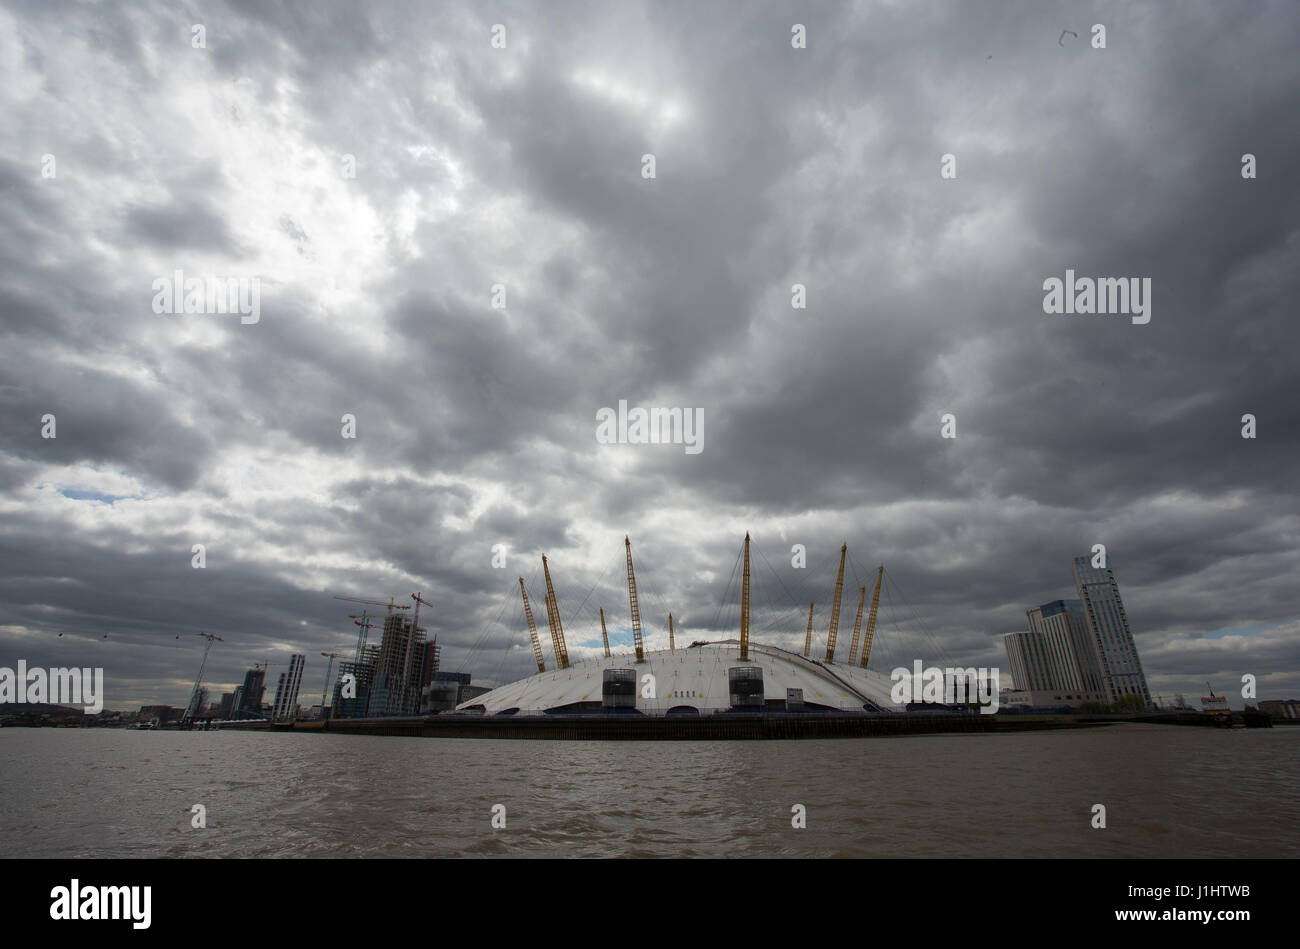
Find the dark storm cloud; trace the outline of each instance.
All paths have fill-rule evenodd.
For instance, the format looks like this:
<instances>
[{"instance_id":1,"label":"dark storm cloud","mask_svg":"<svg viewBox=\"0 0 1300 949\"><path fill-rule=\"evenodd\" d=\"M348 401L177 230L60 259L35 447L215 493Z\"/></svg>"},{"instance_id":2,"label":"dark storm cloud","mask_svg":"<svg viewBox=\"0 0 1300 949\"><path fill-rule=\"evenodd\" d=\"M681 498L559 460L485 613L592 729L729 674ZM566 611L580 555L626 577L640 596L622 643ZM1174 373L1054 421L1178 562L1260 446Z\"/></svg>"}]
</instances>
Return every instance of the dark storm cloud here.
<instances>
[{"instance_id":1,"label":"dark storm cloud","mask_svg":"<svg viewBox=\"0 0 1300 949\"><path fill-rule=\"evenodd\" d=\"M334 593L428 595L446 663L490 680L526 675L530 665L516 578L540 601L539 555L548 553L571 641L599 642L597 607L606 607L613 642L628 643L622 537L631 533L654 635L672 609L687 639L733 634L736 608L723 597L745 528L755 536L755 630L800 648L810 599L822 648L840 542L851 551L839 640L847 650L858 591L882 561L907 600L882 605L881 662L931 656L980 665L1005 664L998 635L1025 626L1025 608L1073 593L1069 559L1108 544L1153 686L1194 690L1199 676L1256 672L1274 693L1300 690L1300 653L1281 626L1210 640L1196 634L1295 620L1297 415L1294 324L1300 135L1290 117L1300 77L1293 55L1300 24L1286 6L965 4L460 6L238 3L178 11L165 5L110 8L63 23L39 5L14 5L0 166L1 480L10 503L2 530L7 651L79 645L126 667L109 699L183 702L199 653L175 632L219 631L235 645L214 650L211 683L235 683L245 663L299 649L311 657L356 635ZM262 321L159 316L148 309L154 277L222 268L262 277ZM1151 276L1153 321L1043 314L1042 281L1069 268L1088 276ZM596 444L594 413L618 402L703 408L705 451ZM61 498L59 488L151 498L108 505ZM58 413L59 439L39 439L41 413ZM58 153L59 179L39 178L43 152ZM488 47L491 23L508 24L508 49ZM808 25L808 50L789 48L793 22ZM1088 46L1093 21L1108 25L1108 49ZM791 283L807 285L808 309L790 309ZM1259 439L1239 438L1242 414L1258 416ZM194 542L209 544L209 567L189 567ZM1240 178L1242 153L1258 156L1259 179ZM958 439L938 437L944 412L957 415ZM808 570L790 567L792 544L808 545ZM190 47L190 25L207 25L207 50ZM939 178L940 155L952 152L959 177ZM357 416L357 440L339 437L343 413ZM644 152L657 155L657 179L640 178ZM69 43L84 57L79 71L61 66ZM496 282L507 285L507 310L488 303ZM490 566L496 542L510 551L505 569Z\"/></svg>"},{"instance_id":2,"label":"dark storm cloud","mask_svg":"<svg viewBox=\"0 0 1300 949\"><path fill-rule=\"evenodd\" d=\"M116 464L143 473L176 491L192 487L200 472L200 464L212 447L210 437L177 421L157 394L106 373L84 370L64 377L58 387L36 376L26 385L0 390L0 436L8 454L49 464ZM56 438L42 438L42 419L47 413L55 417Z\"/></svg>"},{"instance_id":3,"label":"dark storm cloud","mask_svg":"<svg viewBox=\"0 0 1300 949\"><path fill-rule=\"evenodd\" d=\"M237 253L237 248L220 215L202 204L173 197L164 205L131 207L126 213L121 240L134 245L147 244L170 249L193 249Z\"/></svg>"}]
</instances>

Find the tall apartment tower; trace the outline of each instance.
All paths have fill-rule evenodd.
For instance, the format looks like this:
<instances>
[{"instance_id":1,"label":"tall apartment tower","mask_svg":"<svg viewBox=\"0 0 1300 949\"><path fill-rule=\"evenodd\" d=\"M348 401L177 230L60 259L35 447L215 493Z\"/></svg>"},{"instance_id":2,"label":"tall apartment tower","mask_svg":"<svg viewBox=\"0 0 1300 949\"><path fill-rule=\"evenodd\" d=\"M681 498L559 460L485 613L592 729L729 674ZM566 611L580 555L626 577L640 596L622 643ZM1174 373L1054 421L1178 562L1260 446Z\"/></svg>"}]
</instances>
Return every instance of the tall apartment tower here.
<instances>
[{"instance_id":1,"label":"tall apartment tower","mask_svg":"<svg viewBox=\"0 0 1300 949\"><path fill-rule=\"evenodd\" d=\"M1080 600L1057 600L1026 611L1030 632L1041 636L1043 647L1047 653L1055 682L1053 688L1062 690L1077 700L1110 702L1104 686L1099 661L1091 641L1088 623Z\"/></svg>"},{"instance_id":2,"label":"tall apartment tower","mask_svg":"<svg viewBox=\"0 0 1300 949\"><path fill-rule=\"evenodd\" d=\"M296 716L298 695L305 659L303 654L292 654L288 673L280 673L273 710L273 719L278 721Z\"/></svg>"},{"instance_id":3,"label":"tall apartment tower","mask_svg":"<svg viewBox=\"0 0 1300 949\"><path fill-rule=\"evenodd\" d=\"M1004 635L1003 639L1016 689L1035 692L1046 692L1060 688L1051 660L1046 641L1040 632L1015 632Z\"/></svg>"},{"instance_id":4,"label":"tall apartment tower","mask_svg":"<svg viewBox=\"0 0 1300 949\"><path fill-rule=\"evenodd\" d=\"M1141 664L1109 557L1104 567L1094 567L1090 556L1074 557L1074 573L1077 591L1088 626L1090 641L1099 668L1102 686L1108 701L1114 703L1127 694L1139 694L1145 704L1151 705L1150 691Z\"/></svg>"}]
</instances>

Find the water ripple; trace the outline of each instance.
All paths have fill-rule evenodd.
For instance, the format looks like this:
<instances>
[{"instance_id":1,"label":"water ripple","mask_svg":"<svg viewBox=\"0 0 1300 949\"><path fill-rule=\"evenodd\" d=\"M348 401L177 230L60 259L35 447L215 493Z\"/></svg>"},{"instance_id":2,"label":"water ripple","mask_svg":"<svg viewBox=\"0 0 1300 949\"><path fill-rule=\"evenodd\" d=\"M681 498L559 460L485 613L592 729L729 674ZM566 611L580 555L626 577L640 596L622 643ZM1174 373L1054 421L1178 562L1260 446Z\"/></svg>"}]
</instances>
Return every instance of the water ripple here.
<instances>
[{"instance_id":1,"label":"water ripple","mask_svg":"<svg viewBox=\"0 0 1300 949\"><path fill-rule=\"evenodd\" d=\"M456 740L306 734L45 729L0 729L0 838L5 856L60 857L607 857L832 857L1026 856L1141 857L1300 857L1300 729L1220 730L1129 725L1083 731L825 741L685 742L573 742ZM1106 804L1107 829L1091 828L1091 807ZM791 827L793 804L806 808L806 829ZM206 828L190 826L194 804L206 807ZM506 828L492 827L494 805L505 806Z\"/></svg>"}]
</instances>

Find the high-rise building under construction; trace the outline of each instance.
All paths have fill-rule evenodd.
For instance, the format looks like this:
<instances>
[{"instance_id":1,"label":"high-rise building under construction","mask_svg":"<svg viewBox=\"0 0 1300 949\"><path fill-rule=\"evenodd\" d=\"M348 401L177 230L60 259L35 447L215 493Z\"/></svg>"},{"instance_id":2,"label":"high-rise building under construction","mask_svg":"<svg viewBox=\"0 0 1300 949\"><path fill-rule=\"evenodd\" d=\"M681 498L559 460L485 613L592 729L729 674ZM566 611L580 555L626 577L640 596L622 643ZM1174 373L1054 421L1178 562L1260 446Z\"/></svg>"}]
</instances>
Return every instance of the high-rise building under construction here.
<instances>
[{"instance_id":1,"label":"high-rise building under construction","mask_svg":"<svg viewBox=\"0 0 1300 949\"><path fill-rule=\"evenodd\" d=\"M264 666L260 668L256 666L246 671L242 687L238 690L239 698L235 705L235 717L252 718L262 718L262 706L265 688L265 680L266 670Z\"/></svg>"},{"instance_id":2,"label":"high-rise building under construction","mask_svg":"<svg viewBox=\"0 0 1300 949\"><path fill-rule=\"evenodd\" d=\"M382 638L371 684L367 714L373 717L391 715L418 715L421 687L427 684L425 677L429 656L429 645L425 639L423 629L413 629L412 618L394 613L385 618Z\"/></svg>"},{"instance_id":3,"label":"high-rise building under construction","mask_svg":"<svg viewBox=\"0 0 1300 949\"><path fill-rule=\"evenodd\" d=\"M367 643L362 647L360 660L345 660L340 663L339 676L334 685L333 700L333 717L340 718L365 717L367 713L380 649L380 645Z\"/></svg>"}]
</instances>

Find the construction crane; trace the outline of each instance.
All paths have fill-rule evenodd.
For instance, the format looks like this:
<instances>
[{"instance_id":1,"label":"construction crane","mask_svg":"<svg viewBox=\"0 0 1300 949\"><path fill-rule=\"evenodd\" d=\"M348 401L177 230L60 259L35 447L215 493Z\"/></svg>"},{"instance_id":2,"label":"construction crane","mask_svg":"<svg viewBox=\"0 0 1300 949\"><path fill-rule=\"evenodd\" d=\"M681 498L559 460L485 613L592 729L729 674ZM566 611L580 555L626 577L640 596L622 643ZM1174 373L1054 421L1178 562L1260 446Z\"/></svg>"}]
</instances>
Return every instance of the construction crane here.
<instances>
[{"instance_id":1,"label":"construction crane","mask_svg":"<svg viewBox=\"0 0 1300 949\"><path fill-rule=\"evenodd\" d=\"M390 616L394 609L400 610L412 608L405 604L400 605L396 604L394 597L390 597L390 601L386 603L382 600L374 599L335 595L334 598L338 599L366 604L386 607Z\"/></svg>"},{"instance_id":2,"label":"construction crane","mask_svg":"<svg viewBox=\"0 0 1300 949\"><path fill-rule=\"evenodd\" d=\"M546 600L548 619L553 640L553 648L556 655L557 667L562 670L570 667L561 619L559 614L558 605L553 588L546 557L542 555L542 561L547 591Z\"/></svg>"},{"instance_id":3,"label":"construction crane","mask_svg":"<svg viewBox=\"0 0 1300 949\"><path fill-rule=\"evenodd\" d=\"M391 597L387 603L379 599L335 595L333 598L346 601L385 607L389 618L393 615L393 610L402 610L412 608L407 604L396 604L395 597ZM349 614L350 618L358 621L357 625L363 627L359 630L357 653L355 661L359 664L363 661L363 650L365 643L367 629L372 628L372 625L368 625L368 611L363 610L363 614Z\"/></svg>"},{"instance_id":4,"label":"construction crane","mask_svg":"<svg viewBox=\"0 0 1300 949\"><path fill-rule=\"evenodd\" d=\"M377 625L369 621L371 616L364 609L362 614L349 614L349 616L359 628L356 650L355 661L359 666L364 660L364 653L367 642L368 635L367 631Z\"/></svg>"},{"instance_id":5,"label":"construction crane","mask_svg":"<svg viewBox=\"0 0 1300 949\"><path fill-rule=\"evenodd\" d=\"M519 576L519 583L524 607L525 615L529 630L532 648L539 672L546 672L543 654L530 604L527 596L523 578ZM606 647L606 654L608 657L608 647Z\"/></svg>"},{"instance_id":6,"label":"construction crane","mask_svg":"<svg viewBox=\"0 0 1300 949\"><path fill-rule=\"evenodd\" d=\"M838 627L847 545L842 546L830 623L825 661L829 663L833 661Z\"/></svg>"},{"instance_id":7,"label":"construction crane","mask_svg":"<svg viewBox=\"0 0 1300 949\"><path fill-rule=\"evenodd\" d=\"M865 594L866 586L861 587L859 604L856 615L848 662L850 666L856 662L857 652L862 626L863 610L865 602Z\"/></svg>"},{"instance_id":8,"label":"construction crane","mask_svg":"<svg viewBox=\"0 0 1300 949\"><path fill-rule=\"evenodd\" d=\"M669 617L669 633L670 651L675 649L674 623L672 614L670 612Z\"/></svg>"},{"instance_id":9,"label":"construction crane","mask_svg":"<svg viewBox=\"0 0 1300 949\"><path fill-rule=\"evenodd\" d=\"M869 613L860 665L863 669L867 667L873 640L874 631L876 624L879 601L883 576L883 564L878 567L878 577Z\"/></svg>"},{"instance_id":10,"label":"construction crane","mask_svg":"<svg viewBox=\"0 0 1300 949\"><path fill-rule=\"evenodd\" d=\"M214 641L225 641L219 636L200 632L199 635L207 640L199 672L196 678L190 702L182 719L182 724L188 724L194 717L198 710L196 706L200 700L200 691L203 674L210 649Z\"/></svg>"},{"instance_id":11,"label":"construction crane","mask_svg":"<svg viewBox=\"0 0 1300 949\"><path fill-rule=\"evenodd\" d=\"M804 650L803 654L805 658L809 657L811 648L812 636L814 602L810 602L809 615Z\"/></svg>"},{"instance_id":12,"label":"construction crane","mask_svg":"<svg viewBox=\"0 0 1300 949\"><path fill-rule=\"evenodd\" d=\"M750 536L747 531L744 544L744 560L742 590L740 643L740 661L745 662L749 659L748 653L750 629Z\"/></svg>"},{"instance_id":13,"label":"construction crane","mask_svg":"<svg viewBox=\"0 0 1300 949\"><path fill-rule=\"evenodd\" d=\"M419 609L421 604L433 606L430 601L423 599L422 595L418 592L411 595L415 603L415 611L412 622L404 660L401 686L403 690L404 700L412 702L415 706L409 711L417 713L419 706L419 686L412 674L412 663L414 652L414 646L417 634L423 630L418 626ZM413 691L415 695L409 695Z\"/></svg>"},{"instance_id":14,"label":"construction crane","mask_svg":"<svg viewBox=\"0 0 1300 949\"><path fill-rule=\"evenodd\" d=\"M332 671L335 658L345 658L347 654L335 652L321 652L322 657L328 657L330 661L327 666L327 672L323 686L321 706L322 712L322 718L325 718L326 700L331 682Z\"/></svg>"},{"instance_id":15,"label":"construction crane","mask_svg":"<svg viewBox=\"0 0 1300 949\"><path fill-rule=\"evenodd\" d=\"M625 534L625 540L629 595L634 644L637 664L645 662L638 600L629 538Z\"/></svg>"},{"instance_id":16,"label":"construction crane","mask_svg":"<svg viewBox=\"0 0 1300 949\"><path fill-rule=\"evenodd\" d=\"M431 675L435 677L440 669L440 647L438 644L438 637L436 633L428 648L431 654L430 665Z\"/></svg>"},{"instance_id":17,"label":"construction crane","mask_svg":"<svg viewBox=\"0 0 1300 949\"><path fill-rule=\"evenodd\" d=\"M611 657L603 609L602 607L600 610L600 616L604 649L604 654L606 658ZM534 632L534 644L536 649L536 636ZM540 662L540 649L538 652Z\"/></svg>"}]
</instances>

